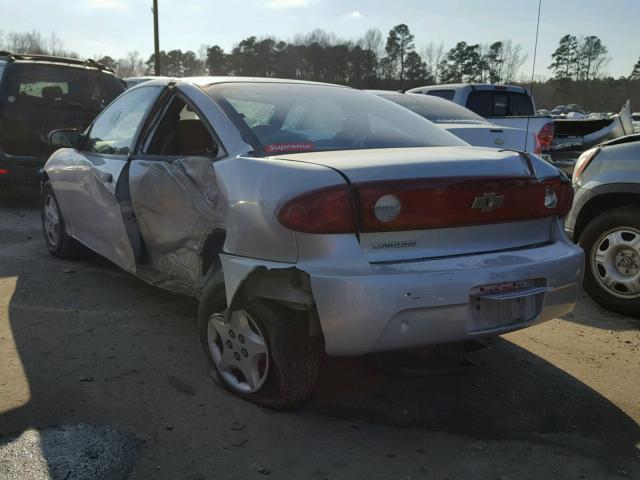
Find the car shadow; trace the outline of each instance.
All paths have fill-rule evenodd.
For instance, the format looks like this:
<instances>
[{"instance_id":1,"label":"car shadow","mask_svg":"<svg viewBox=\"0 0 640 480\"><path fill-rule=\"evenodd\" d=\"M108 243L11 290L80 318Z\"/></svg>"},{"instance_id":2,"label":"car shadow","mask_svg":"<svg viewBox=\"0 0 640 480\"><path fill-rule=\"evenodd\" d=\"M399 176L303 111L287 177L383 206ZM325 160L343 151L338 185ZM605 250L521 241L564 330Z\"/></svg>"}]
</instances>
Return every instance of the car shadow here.
<instances>
[{"instance_id":1,"label":"car shadow","mask_svg":"<svg viewBox=\"0 0 640 480\"><path fill-rule=\"evenodd\" d=\"M585 291L581 300L574 311L562 317L563 319L571 322L589 327L615 331L638 331L640 328L640 318L635 318L626 316L606 309L597 304Z\"/></svg>"},{"instance_id":2,"label":"car shadow","mask_svg":"<svg viewBox=\"0 0 640 480\"><path fill-rule=\"evenodd\" d=\"M123 431L141 451L142 472L168 457L175 467L201 462L204 455L239 460L248 454L252 444L213 451L201 435L212 441L222 435L222 420L241 414L244 424L259 424L272 417L277 425L291 417L254 407L212 386L198 340L195 302L152 287L92 256L73 263L50 257L39 232L38 210L30 209L18 234L24 241L0 241L0 298L8 294L6 316L0 315L1 354L10 364L1 370L0 419L0 449L10 441L9 434L62 425L106 425ZM603 472L626 471L632 479L640 432L637 423L596 391L532 353L500 337L467 357L475 364L450 375L405 377L388 373L369 357L324 359L314 397L295 413L297 429L312 431L320 423L342 422L350 432L376 425L400 432L415 431L459 435L463 442L478 442L468 466L486 454L483 443L505 441L505 449L516 442L535 446L554 445L575 456L588 454ZM44 442L39 446L50 471L63 478L78 465L60 463L60 448ZM131 464L116 469L92 478L127 479ZM103 445L85 445L77 458L90 461L96 448L106 451ZM310 448L297 451L298 461L313 463L316 453ZM365 442L384 442L386 433L371 429ZM183 471L173 476L158 473L152 478L193 478ZM15 214L13 205L5 209L0 202L0 217ZM275 445L281 442L266 430L259 432ZM346 441L350 435L341 430L334 435ZM245 427L231 426L232 434ZM175 436L166 440L168 430ZM496 452L496 465L502 461Z\"/></svg>"}]
</instances>

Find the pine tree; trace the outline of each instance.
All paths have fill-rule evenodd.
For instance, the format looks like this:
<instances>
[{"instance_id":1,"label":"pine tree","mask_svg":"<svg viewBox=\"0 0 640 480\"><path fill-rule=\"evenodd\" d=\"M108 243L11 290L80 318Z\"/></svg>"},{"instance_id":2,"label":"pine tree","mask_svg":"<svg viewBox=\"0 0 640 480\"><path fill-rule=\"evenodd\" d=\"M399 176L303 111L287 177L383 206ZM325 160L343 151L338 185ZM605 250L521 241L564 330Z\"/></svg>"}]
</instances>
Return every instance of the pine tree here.
<instances>
[{"instance_id":1,"label":"pine tree","mask_svg":"<svg viewBox=\"0 0 640 480\"><path fill-rule=\"evenodd\" d=\"M404 24L398 24L390 30L386 45L386 52L389 58L395 65L399 65L400 71L400 79L402 85L405 77L405 71L407 55L411 52L415 50L414 35L410 33L408 26Z\"/></svg>"},{"instance_id":2,"label":"pine tree","mask_svg":"<svg viewBox=\"0 0 640 480\"><path fill-rule=\"evenodd\" d=\"M630 80L640 80L640 56L639 58L635 65L634 66L632 71L629 77Z\"/></svg>"}]
</instances>

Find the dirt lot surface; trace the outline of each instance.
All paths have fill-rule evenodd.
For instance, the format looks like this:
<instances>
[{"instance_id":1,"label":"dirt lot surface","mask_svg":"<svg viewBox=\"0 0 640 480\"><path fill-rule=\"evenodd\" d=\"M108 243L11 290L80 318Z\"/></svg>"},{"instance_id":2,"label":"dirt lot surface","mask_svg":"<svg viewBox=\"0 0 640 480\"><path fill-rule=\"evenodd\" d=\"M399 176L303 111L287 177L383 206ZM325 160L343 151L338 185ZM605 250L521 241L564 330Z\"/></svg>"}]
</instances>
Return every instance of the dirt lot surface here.
<instances>
[{"instance_id":1,"label":"dirt lot surface","mask_svg":"<svg viewBox=\"0 0 640 480\"><path fill-rule=\"evenodd\" d=\"M313 399L295 413L272 412L241 401L219 388L209 377L206 359L200 349L195 320L196 302L151 287L94 256L72 263L49 256L41 234L37 201L13 195L0 198L0 478L191 479L261 478L294 479L591 479L640 478L640 322L604 311L586 297L572 315L490 341L488 347L467 355L480 366L449 376L404 377L383 372L370 358L326 359Z\"/></svg>"}]
</instances>

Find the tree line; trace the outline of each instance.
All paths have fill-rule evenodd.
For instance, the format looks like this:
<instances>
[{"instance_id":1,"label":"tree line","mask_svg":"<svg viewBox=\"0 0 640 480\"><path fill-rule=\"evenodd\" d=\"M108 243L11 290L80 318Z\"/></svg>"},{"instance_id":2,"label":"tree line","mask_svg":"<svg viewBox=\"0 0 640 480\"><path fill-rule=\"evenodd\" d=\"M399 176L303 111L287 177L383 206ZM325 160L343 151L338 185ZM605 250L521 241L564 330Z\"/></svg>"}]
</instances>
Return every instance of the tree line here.
<instances>
[{"instance_id":1,"label":"tree line","mask_svg":"<svg viewBox=\"0 0 640 480\"><path fill-rule=\"evenodd\" d=\"M228 51L217 45L202 45L198 52L177 49L160 52L161 74L167 76L230 75L292 78L343 84L358 88L367 88L399 90L427 84L475 82L530 84L530 79L519 71L528 58L521 45L508 40L500 40L487 44L475 44L461 41L445 52L443 44L431 43L417 50L414 35L405 23L393 27L384 38L378 29L370 29L361 37L351 40L342 39L322 30L296 35L287 42L276 38L251 36L240 41ZM610 60L608 49L597 36L580 37L569 33L561 38L548 66L553 76L533 83L538 106L552 107L561 103L581 103L585 108L599 110L617 108L619 96L635 96L638 89L636 84L640 79L640 57L627 77L614 79L605 75ZM34 53L78 57L75 52L64 49L61 41L55 34L45 37L34 31L25 33L0 34L0 49L20 53ZM96 60L113 69L122 77L154 74L154 54L145 60L136 50L117 60L110 56L96 56ZM614 96L607 94L607 89L617 92Z\"/></svg>"},{"instance_id":2,"label":"tree line","mask_svg":"<svg viewBox=\"0 0 640 480\"><path fill-rule=\"evenodd\" d=\"M415 45L414 36L407 25L401 24L392 28L385 40L378 29L370 29L361 37L354 40L339 39L334 35L321 30L295 36L290 42L270 37L260 38L252 36L241 41L228 52L217 45L203 47L198 55L191 51L184 52L177 50L159 52L163 75L195 75L199 74L279 77L320 81L349 85L358 88L374 88L405 89L425 84L463 82L489 82L503 83L515 81L520 68L527 58L520 45L515 45L510 41L497 41L489 45L471 44L461 41L446 53L443 45L429 44L418 53ZM155 59L153 54L145 63L147 74L152 73Z\"/></svg>"}]
</instances>

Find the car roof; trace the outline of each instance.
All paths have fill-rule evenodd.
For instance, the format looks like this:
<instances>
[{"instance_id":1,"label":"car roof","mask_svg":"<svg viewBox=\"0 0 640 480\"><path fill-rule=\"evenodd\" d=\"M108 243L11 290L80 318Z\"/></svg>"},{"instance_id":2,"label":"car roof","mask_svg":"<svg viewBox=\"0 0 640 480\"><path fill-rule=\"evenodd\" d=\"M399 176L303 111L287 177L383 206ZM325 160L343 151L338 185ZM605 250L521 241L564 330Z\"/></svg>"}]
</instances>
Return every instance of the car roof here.
<instances>
[{"instance_id":1,"label":"car roof","mask_svg":"<svg viewBox=\"0 0 640 480\"><path fill-rule=\"evenodd\" d=\"M136 76L128 77L121 79L124 81L134 81L145 80L145 81L157 79L168 79L172 80L172 78L170 77L165 77L159 76L149 75L147 76Z\"/></svg>"},{"instance_id":2,"label":"car roof","mask_svg":"<svg viewBox=\"0 0 640 480\"><path fill-rule=\"evenodd\" d=\"M523 87L514 85L500 85L485 83L454 83L450 84L429 85L418 87L408 90L409 94L416 90L447 90L454 89L452 90L468 88L474 90L507 91L517 93L528 93L527 89Z\"/></svg>"},{"instance_id":3,"label":"car roof","mask_svg":"<svg viewBox=\"0 0 640 480\"><path fill-rule=\"evenodd\" d=\"M17 61L20 62L34 62L52 64L61 64L67 66L89 68L93 68L106 72L113 73L112 69L92 59L80 59L49 55L31 54L16 54L5 51L0 51L0 58L5 58L11 62Z\"/></svg>"},{"instance_id":4,"label":"car roof","mask_svg":"<svg viewBox=\"0 0 640 480\"><path fill-rule=\"evenodd\" d=\"M345 86L334 84L301 80L276 78L254 77L218 76L198 76L196 77L162 77L144 82L144 86L162 85L166 85L170 83L188 83L200 87L200 88L216 84L233 83L272 83L320 85L345 88L351 88Z\"/></svg>"},{"instance_id":5,"label":"car roof","mask_svg":"<svg viewBox=\"0 0 640 480\"><path fill-rule=\"evenodd\" d=\"M600 144L599 147L606 147L618 145L635 142L640 142L640 133L635 133L625 136L616 138Z\"/></svg>"},{"instance_id":6,"label":"car roof","mask_svg":"<svg viewBox=\"0 0 640 480\"><path fill-rule=\"evenodd\" d=\"M377 95L404 95L405 93L401 91L391 90L384 90L368 89L364 89L363 91Z\"/></svg>"}]
</instances>

